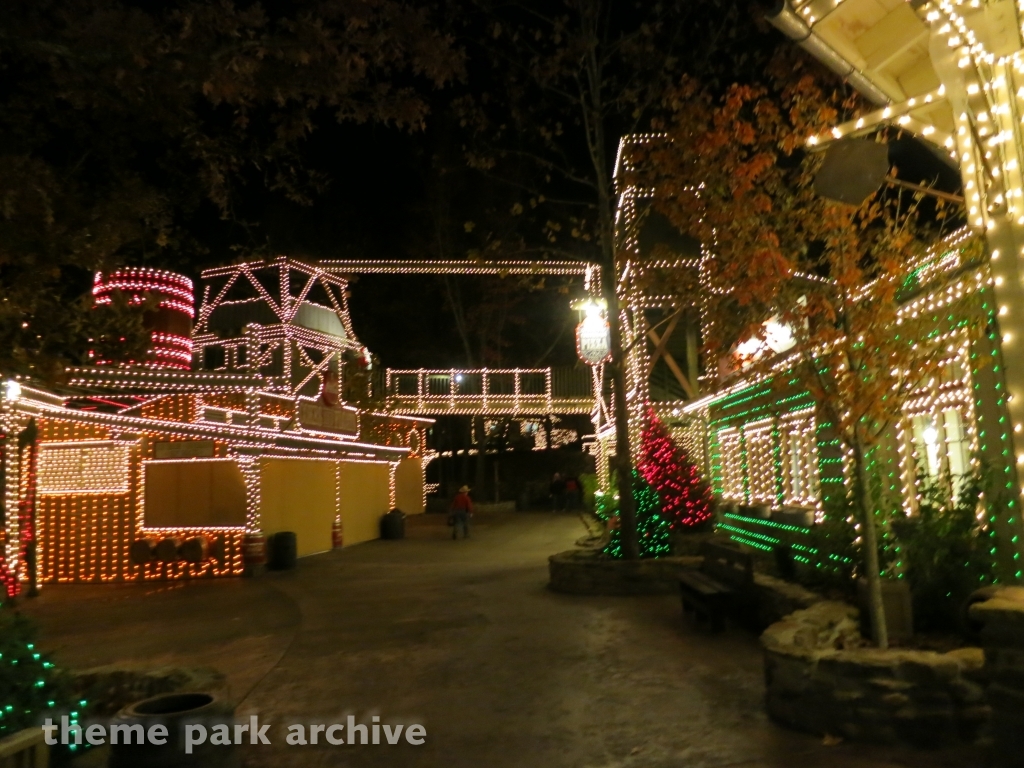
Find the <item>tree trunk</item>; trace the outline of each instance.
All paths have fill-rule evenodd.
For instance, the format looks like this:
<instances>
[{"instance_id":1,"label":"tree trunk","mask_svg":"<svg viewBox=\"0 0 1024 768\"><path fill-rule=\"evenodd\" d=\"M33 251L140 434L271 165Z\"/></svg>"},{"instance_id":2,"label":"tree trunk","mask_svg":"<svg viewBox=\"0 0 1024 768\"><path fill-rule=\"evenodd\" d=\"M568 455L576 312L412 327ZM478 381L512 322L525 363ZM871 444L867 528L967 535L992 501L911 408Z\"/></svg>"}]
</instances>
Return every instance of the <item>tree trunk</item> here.
<instances>
[{"instance_id":1,"label":"tree trunk","mask_svg":"<svg viewBox=\"0 0 1024 768\"><path fill-rule=\"evenodd\" d=\"M635 502L633 495L632 471L626 381L625 375L626 357L623 347L622 330L617 291L617 271L615 217L617 198L613 176L614 153L608 152L603 88L604 76L601 59L599 55L602 3L590 3L581 7L581 22L589 43L583 62L585 75L581 82L581 112L596 183L598 208L598 231L602 256L602 288L607 307L610 334L613 407L616 435L616 453L614 463L617 473L622 554L627 559L639 558Z\"/></svg>"},{"instance_id":2,"label":"tree trunk","mask_svg":"<svg viewBox=\"0 0 1024 768\"><path fill-rule=\"evenodd\" d=\"M615 288L616 273L613 253L612 263L602 270L606 283L605 296L608 306L610 332L613 411L616 434L616 454L614 458L619 494L619 512L622 549L625 559L638 559L639 553L630 446L628 406L626 400L625 363L618 304ZM610 289L606 286L609 281L612 285Z\"/></svg>"},{"instance_id":3,"label":"tree trunk","mask_svg":"<svg viewBox=\"0 0 1024 768\"><path fill-rule=\"evenodd\" d=\"M862 516L863 536L865 552L864 559L868 589L869 609L871 617L872 638L879 649L888 649L888 637L881 586L880 564L878 554L878 542L874 511L870 496L863 448L859 436L855 434L853 449L857 478L855 486L858 505Z\"/></svg>"}]
</instances>

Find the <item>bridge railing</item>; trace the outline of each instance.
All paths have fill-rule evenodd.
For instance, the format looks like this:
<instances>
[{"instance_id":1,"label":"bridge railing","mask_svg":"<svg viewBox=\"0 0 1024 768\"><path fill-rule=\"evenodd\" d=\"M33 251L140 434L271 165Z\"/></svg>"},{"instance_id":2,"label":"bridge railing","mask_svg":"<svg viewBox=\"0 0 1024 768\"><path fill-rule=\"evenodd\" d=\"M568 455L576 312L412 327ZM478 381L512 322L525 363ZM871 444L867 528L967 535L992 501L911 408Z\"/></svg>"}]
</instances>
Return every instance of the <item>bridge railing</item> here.
<instances>
[{"instance_id":1,"label":"bridge railing","mask_svg":"<svg viewBox=\"0 0 1024 768\"><path fill-rule=\"evenodd\" d=\"M386 395L389 409L398 411L428 413L586 413L592 408L594 399L592 378L589 370L580 368L546 368L518 369L444 369L386 370Z\"/></svg>"}]
</instances>

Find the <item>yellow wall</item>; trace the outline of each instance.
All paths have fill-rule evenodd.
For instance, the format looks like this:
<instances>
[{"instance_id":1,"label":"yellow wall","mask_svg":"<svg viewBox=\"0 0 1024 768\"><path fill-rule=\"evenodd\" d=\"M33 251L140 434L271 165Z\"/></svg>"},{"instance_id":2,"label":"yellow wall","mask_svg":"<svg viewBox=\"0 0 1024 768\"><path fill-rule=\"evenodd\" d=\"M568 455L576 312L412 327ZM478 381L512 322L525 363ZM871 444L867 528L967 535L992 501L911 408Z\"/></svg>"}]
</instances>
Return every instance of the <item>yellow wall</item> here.
<instances>
[{"instance_id":1,"label":"yellow wall","mask_svg":"<svg viewBox=\"0 0 1024 768\"><path fill-rule=\"evenodd\" d=\"M261 463L261 530L268 536L281 531L296 532L298 557L332 549L332 526L336 513L335 467L337 462L297 459L263 459Z\"/></svg>"},{"instance_id":2,"label":"yellow wall","mask_svg":"<svg viewBox=\"0 0 1024 768\"><path fill-rule=\"evenodd\" d=\"M423 473L420 458L407 458L398 463L395 474L396 498L396 507L407 514L419 514L424 512L423 489Z\"/></svg>"},{"instance_id":3,"label":"yellow wall","mask_svg":"<svg viewBox=\"0 0 1024 768\"><path fill-rule=\"evenodd\" d=\"M267 536L280 531L296 532L298 555L303 556L332 549L331 531L334 518L340 513L344 529L345 546L379 538L381 517L389 510L389 465L385 463L341 462L297 459L264 459L261 463L261 528ZM335 468L339 472L340 496L336 505Z\"/></svg>"},{"instance_id":4,"label":"yellow wall","mask_svg":"<svg viewBox=\"0 0 1024 768\"><path fill-rule=\"evenodd\" d=\"M389 465L385 463L366 463L350 461L340 461L340 512L344 528L344 542L346 546L378 538L380 534L380 518L389 511Z\"/></svg>"}]
</instances>

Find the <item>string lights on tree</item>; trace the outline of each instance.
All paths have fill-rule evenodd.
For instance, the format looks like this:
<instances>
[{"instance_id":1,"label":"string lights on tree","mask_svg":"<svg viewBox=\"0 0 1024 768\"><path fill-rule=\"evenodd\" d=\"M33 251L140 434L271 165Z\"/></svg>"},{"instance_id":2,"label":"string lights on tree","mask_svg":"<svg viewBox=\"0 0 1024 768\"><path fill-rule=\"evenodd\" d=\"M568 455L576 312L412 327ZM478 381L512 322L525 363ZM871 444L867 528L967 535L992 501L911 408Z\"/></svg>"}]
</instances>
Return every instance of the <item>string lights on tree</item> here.
<instances>
[{"instance_id":1,"label":"string lights on tree","mask_svg":"<svg viewBox=\"0 0 1024 768\"><path fill-rule=\"evenodd\" d=\"M647 416L648 422L642 433L637 471L644 480L657 494L660 500L660 515L668 522L671 529L695 528L709 520L713 513L713 496L710 488L702 479L696 466L690 462L674 442L653 409L649 407Z\"/></svg>"},{"instance_id":2,"label":"string lights on tree","mask_svg":"<svg viewBox=\"0 0 1024 768\"><path fill-rule=\"evenodd\" d=\"M6 600L0 600L0 740L26 729L38 726L45 716L59 722L61 716L67 715L70 723L79 724L88 706L87 700L74 700L63 677L54 664L36 648L33 628L27 619L12 610ZM64 747L74 752L76 746Z\"/></svg>"},{"instance_id":3,"label":"string lights on tree","mask_svg":"<svg viewBox=\"0 0 1024 768\"><path fill-rule=\"evenodd\" d=\"M670 542L671 523L662 513L662 502L658 493L634 470L633 486L636 505L638 549L640 558L655 558L669 555L671 551ZM611 530L608 544L601 551L610 558L620 559L624 558L620 530L617 524L618 515L617 496L602 492L597 498L597 514L609 523Z\"/></svg>"}]
</instances>

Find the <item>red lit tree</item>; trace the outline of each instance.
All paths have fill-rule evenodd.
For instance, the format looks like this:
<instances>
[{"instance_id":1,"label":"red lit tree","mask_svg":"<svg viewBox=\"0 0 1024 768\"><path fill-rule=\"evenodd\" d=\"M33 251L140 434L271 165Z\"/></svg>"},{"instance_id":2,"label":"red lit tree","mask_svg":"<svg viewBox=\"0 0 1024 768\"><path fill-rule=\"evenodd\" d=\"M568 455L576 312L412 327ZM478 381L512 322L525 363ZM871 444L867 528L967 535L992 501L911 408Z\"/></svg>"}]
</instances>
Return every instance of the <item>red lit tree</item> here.
<instances>
[{"instance_id":1,"label":"red lit tree","mask_svg":"<svg viewBox=\"0 0 1024 768\"><path fill-rule=\"evenodd\" d=\"M653 409L649 409L647 425L641 436L641 454L638 464L638 471L644 479L658 494L661 500L661 514L668 521L672 529L697 527L711 517L713 509L713 496L710 488L701 478L696 466L690 462L683 451L675 444L664 425L658 418Z\"/></svg>"}]
</instances>

